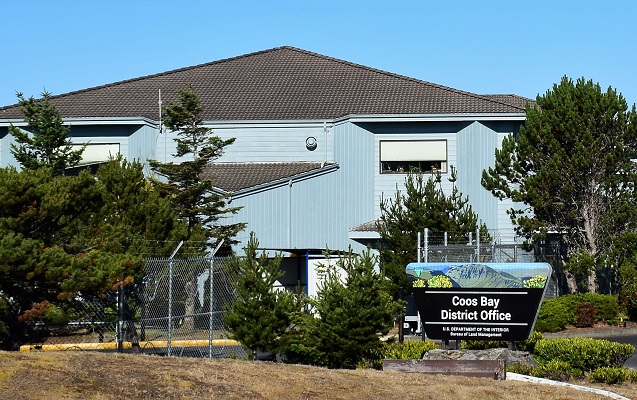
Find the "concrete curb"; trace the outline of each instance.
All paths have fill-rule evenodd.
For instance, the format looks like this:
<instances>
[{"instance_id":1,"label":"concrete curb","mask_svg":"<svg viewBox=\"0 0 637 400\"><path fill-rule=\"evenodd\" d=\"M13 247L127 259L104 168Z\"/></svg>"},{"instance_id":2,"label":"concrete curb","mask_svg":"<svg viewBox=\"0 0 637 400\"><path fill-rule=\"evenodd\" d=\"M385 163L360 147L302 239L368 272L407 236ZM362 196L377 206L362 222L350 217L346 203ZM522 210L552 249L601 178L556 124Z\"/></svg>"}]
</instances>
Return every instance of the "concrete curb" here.
<instances>
[{"instance_id":1,"label":"concrete curb","mask_svg":"<svg viewBox=\"0 0 637 400\"><path fill-rule=\"evenodd\" d=\"M506 378L507 380L511 380L535 383L539 383L559 386L563 386L606 396L613 399L620 400L631 400L628 398L620 395L613 392L608 391L594 388L571 384L563 382L555 381L543 378L529 376L508 372L507 371Z\"/></svg>"}]
</instances>

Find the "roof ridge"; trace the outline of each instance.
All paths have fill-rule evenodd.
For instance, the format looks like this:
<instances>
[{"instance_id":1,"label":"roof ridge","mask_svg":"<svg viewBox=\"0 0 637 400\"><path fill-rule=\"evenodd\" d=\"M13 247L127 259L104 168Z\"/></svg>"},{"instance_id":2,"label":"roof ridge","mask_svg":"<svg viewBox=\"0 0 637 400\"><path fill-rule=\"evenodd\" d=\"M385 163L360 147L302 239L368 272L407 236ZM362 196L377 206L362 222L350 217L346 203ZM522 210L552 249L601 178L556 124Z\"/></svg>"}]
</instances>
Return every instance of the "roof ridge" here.
<instances>
[{"instance_id":1,"label":"roof ridge","mask_svg":"<svg viewBox=\"0 0 637 400\"><path fill-rule=\"evenodd\" d=\"M447 91L464 95L507 106L516 108L524 111L524 108L503 102L488 98L483 95L461 90L447 86L438 84L423 80L375 68L345 60L301 49L291 46L283 46L270 50L281 49L285 49L292 50L328 60L367 70L368 71L378 73L389 76L417 83L427 85Z\"/></svg>"},{"instance_id":2,"label":"roof ridge","mask_svg":"<svg viewBox=\"0 0 637 400\"><path fill-rule=\"evenodd\" d=\"M208 66L255 56L281 50L288 50L331 61L372 72L420 84L426 85L443 90L472 97L499 104L524 110L523 108L496 100L482 95L423 80L371 67L361 64L287 45L272 48L207 62L179 68L167 71L109 83L79 90L51 96L51 99L62 98L68 96L116 86L146 79L170 75L176 73ZM17 104L1 107L0 110L17 106ZM523 96L511 95L512 96L522 97Z\"/></svg>"}]
</instances>

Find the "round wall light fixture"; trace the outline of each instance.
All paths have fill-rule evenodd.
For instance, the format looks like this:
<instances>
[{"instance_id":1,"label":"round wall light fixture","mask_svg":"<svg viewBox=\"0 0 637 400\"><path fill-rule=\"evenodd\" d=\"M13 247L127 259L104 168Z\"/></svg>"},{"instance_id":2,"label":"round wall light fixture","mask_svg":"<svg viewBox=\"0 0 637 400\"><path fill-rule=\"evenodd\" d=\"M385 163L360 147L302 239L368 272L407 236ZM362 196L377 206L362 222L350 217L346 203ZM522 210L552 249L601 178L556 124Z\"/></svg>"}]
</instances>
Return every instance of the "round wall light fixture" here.
<instances>
[{"instance_id":1,"label":"round wall light fixture","mask_svg":"<svg viewBox=\"0 0 637 400\"><path fill-rule=\"evenodd\" d=\"M306 148L311 151L316 149L317 147L317 142L315 137L308 137L306 140Z\"/></svg>"}]
</instances>

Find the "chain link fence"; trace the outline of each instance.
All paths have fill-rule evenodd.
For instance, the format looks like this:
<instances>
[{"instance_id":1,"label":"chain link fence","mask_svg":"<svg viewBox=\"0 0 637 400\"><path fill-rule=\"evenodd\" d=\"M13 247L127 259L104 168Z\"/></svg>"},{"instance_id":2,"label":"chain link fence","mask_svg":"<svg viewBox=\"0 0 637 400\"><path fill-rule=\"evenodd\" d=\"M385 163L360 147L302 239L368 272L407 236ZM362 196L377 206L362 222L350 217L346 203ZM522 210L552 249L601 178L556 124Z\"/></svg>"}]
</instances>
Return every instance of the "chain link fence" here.
<instances>
[{"instance_id":1,"label":"chain link fence","mask_svg":"<svg viewBox=\"0 0 637 400\"><path fill-rule=\"evenodd\" d=\"M54 324L39 324L34 328L42 333L40 343L27 346L33 349L114 351L126 353L137 353L172 356L206 357L211 358L246 357L246 353L238 342L229 339L229 332L222 318L226 305L234 300L234 291L231 284L232 277L225 267L228 258L204 257L200 258L151 259L147 260L141 282L120 286L117 291L106 292L89 298L77 297L64 312L64 323Z\"/></svg>"},{"instance_id":2,"label":"chain link fence","mask_svg":"<svg viewBox=\"0 0 637 400\"><path fill-rule=\"evenodd\" d=\"M560 252L559 242L547 241L530 245L522 237L502 234L496 231L482 232L478 230L474 232L432 232L427 229L419 234L418 245L418 262L504 262L508 263L515 262L524 263L529 262L547 262L551 265ZM559 295L559 286L557 277L553 275L550 280L546 294L548 298Z\"/></svg>"}]
</instances>

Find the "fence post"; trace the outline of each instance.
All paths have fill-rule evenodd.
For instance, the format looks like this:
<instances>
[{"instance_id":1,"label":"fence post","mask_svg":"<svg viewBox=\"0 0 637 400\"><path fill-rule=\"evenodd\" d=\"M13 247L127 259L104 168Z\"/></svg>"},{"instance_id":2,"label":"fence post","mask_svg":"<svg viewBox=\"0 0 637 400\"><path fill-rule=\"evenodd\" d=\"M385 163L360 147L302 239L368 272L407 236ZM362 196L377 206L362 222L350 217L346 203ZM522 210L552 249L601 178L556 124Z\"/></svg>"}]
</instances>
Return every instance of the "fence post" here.
<instances>
[{"instance_id":1,"label":"fence post","mask_svg":"<svg viewBox=\"0 0 637 400\"><path fill-rule=\"evenodd\" d=\"M118 311L117 336L117 353L123 353L123 335L124 313L124 308L123 301L124 303L123 286L123 281L119 281L120 285L118 287L118 293L117 297Z\"/></svg>"},{"instance_id":2,"label":"fence post","mask_svg":"<svg viewBox=\"0 0 637 400\"><path fill-rule=\"evenodd\" d=\"M424 232L424 263L427 263L428 261L428 233L429 229L425 227Z\"/></svg>"},{"instance_id":3,"label":"fence post","mask_svg":"<svg viewBox=\"0 0 637 400\"><path fill-rule=\"evenodd\" d=\"M421 235L419 231L417 234L417 262L420 263L421 261Z\"/></svg>"},{"instance_id":4,"label":"fence post","mask_svg":"<svg viewBox=\"0 0 637 400\"><path fill-rule=\"evenodd\" d=\"M480 262L480 242L481 238L480 237L480 233L479 228L476 228L476 261L479 262Z\"/></svg>"},{"instance_id":5,"label":"fence post","mask_svg":"<svg viewBox=\"0 0 637 400\"><path fill-rule=\"evenodd\" d=\"M173 265L173 261L174 257L183 244L183 241L180 242L169 258L169 266L168 289L168 315L167 338L167 356L171 357L172 337L172 305Z\"/></svg>"},{"instance_id":6,"label":"fence post","mask_svg":"<svg viewBox=\"0 0 637 400\"><path fill-rule=\"evenodd\" d=\"M216 254L224 242L223 238L218 244L214 250L210 261L209 274L209 337L209 358L212 359L213 351L213 332L213 309L214 297L213 293L214 284L213 286L214 262L214 258Z\"/></svg>"},{"instance_id":7,"label":"fence post","mask_svg":"<svg viewBox=\"0 0 637 400\"><path fill-rule=\"evenodd\" d=\"M399 343L403 343L404 341L404 331L405 317L406 307L403 307L403 310L399 319ZM399 287L399 296L400 302L404 300L403 286Z\"/></svg>"},{"instance_id":8,"label":"fence post","mask_svg":"<svg viewBox=\"0 0 637 400\"><path fill-rule=\"evenodd\" d=\"M449 251L448 246L448 233L446 230L444 233L444 261L447 262L448 260L448 255Z\"/></svg>"}]
</instances>

